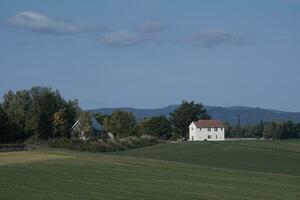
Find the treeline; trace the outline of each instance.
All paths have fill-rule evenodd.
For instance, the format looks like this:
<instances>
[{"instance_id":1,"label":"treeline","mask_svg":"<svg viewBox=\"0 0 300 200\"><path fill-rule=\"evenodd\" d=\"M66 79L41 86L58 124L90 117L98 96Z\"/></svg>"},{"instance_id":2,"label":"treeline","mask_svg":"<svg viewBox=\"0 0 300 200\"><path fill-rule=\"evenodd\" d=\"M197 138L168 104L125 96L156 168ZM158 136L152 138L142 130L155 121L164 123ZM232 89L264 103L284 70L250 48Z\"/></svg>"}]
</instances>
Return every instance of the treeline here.
<instances>
[{"instance_id":1,"label":"treeline","mask_svg":"<svg viewBox=\"0 0 300 200\"><path fill-rule=\"evenodd\" d=\"M148 118L142 119L144 120L137 121L132 113L118 110L109 115L96 114L95 117L104 127L106 131L111 132L118 138L133 136L137 136L146 135L154 136L160 139L165 139L167 140L172 139L183 138L187 139L189 132L189 126L191 122L200 119L209 119L210 117L207 113L202 104L198 104L191 101L192 102L183 101L181 105L172 113L170 113L170 118L163 116Z\"/></svg>"},{"instance_id":2,"label":"treeline","mask_svg":"<svg viewBox=\"0 0 300 200\"><path fill-rule=\"evenodd\" d=\"M77 101L65 100L58 91L47 87L33 87L29 90L9 91L3 96L3 101L0 105L0 143L8 143L23 142L29 138L46 140L54 138L71 138L71 128L78 118L82 123L82 131L88 135L92 134L90 117L95 117L103 126L106 132L111 132L117 140L135 136L149 135L162 139L188 138L188 127L191 121L210 118L202 104L191 102L183 101L181 106L176 109L173 113L170 113L170 118L162 116L145 119L137 121L132 113L121 111L116 111L110 115L105 115L97 114L93 116L89 113L81 110ZM93 140L98 138L91 137Z\"/></svg>"},{"instance_id":3,"label":"treeline","mask_svg":"<svg viewBox=\"0 0 300 200\"><path fill-rule=\"evenodd\" d=\"M81 110L78 101L65 100L58 91L47 87L33 87L29 90L11 91L7 92L3 97L3 101L0 105L0 143L9 143L22 142L29 138L35 138L45 140L56 138L71 138L71 128L75 122L79 119L81 123L80 135L83 131L91 140L98 140L93 135L91 124L91 117L93 117L103 126L106 132L111 132L116 140L132 137L147 135L160 139L187 139L189 132L189 126L191 122L201 119L211 119L202 104L192 102L183 101L181 105L171 113L169 118L162 116L148 118L137 121L132 113L118 110L109 115L96 114L93 116L89 113ZM249 137L262 137L275 139L300 138L300 124L289 121L283 122L261 123L257 125L237 127L226 124L226 137L234 138Z\"/></svg>"},{"instance_id":4,"label":"treeline","mask_svg":"<svg viewBox=\"0 0 300 200\"><path fill-rule=\"evenodd\" d=\"M290 121L277 121L272 122L261 122L260 124L243 126L240 127L236 126L231 126L228 124L226 124L226 137L233 138L260 138L262 137L268 139L283 139L300 138L300 124Z\"/></svg>"},{"instance_id":5,"label":"treeline","mask_svg":"<svg viewBox=\"0 0 300 200\"><path fill-rule=\"evenodd\" d=\"M98 140L94 137L91 137L93 133L91 125L91 117L95 117L103 126L106 132L112 132L117 141L118 139L145 135L153 136L160 139L165 139L188 138L188 127L191 122L200 119L209 119L210 117L207 113L202 104L192 102L183 101L181 106L176 109L173 113L170 113L170 118L162 116L144 119L140 121L136 120L132 113L121 111L116 111L110 115L105 115L97 114L93 116L89 113L81 110L77 101L66 100L60 95L59 91L46 87L33 87L29 90L9 91L3 96L3 101L0 105L0 143L8 143L23 142L29 138L46 140L56 138L71 138L71 128L78 118L81 123L80 135L83 131L86 136L92 140Z\"/></svg>"},{"instance_id":6,"label":"treeline","mask_svg":"<svg viewBox=\"0 0 300 200\"><path fill-rule=\"evenodd\" d=\"M15 92L11 91L8 92L4 95L2 104L0 106L0 143L21 142L30 137L36 137L41 139L45 139L57 137L70 137L70 130L72 125L74 124L80 109L77 100L71 101L66 101L57 90L52 90L51 88L43 87L33 87L29 90L23 90Z\"/></svg>"}]
</instances>

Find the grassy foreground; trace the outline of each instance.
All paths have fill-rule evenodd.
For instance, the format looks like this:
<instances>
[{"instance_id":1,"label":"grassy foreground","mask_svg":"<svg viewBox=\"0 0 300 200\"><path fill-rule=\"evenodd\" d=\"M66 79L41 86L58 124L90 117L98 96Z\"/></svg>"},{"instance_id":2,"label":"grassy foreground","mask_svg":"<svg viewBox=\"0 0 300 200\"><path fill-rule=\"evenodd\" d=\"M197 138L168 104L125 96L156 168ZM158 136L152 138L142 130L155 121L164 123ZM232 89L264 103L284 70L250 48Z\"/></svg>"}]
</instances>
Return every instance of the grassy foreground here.
<instances>
[{"instance_id":1,"label":"grassy foreground","mask_svg":"<svg viewBox=\"0 0 300 200\"><path fill-rule=\"evenodd\" d=\"M300 199L300 141L244 141L242 142L200 143L161 144L155 146L107 154L99 153L87 153L48 149L23 152L16 152L0 153L0 199L20 199L24 200L45 199L139 199L205 199L223 199L245 199L265 199L280 200L284 199L293 200Z\"/></svg>"}]
</instances>

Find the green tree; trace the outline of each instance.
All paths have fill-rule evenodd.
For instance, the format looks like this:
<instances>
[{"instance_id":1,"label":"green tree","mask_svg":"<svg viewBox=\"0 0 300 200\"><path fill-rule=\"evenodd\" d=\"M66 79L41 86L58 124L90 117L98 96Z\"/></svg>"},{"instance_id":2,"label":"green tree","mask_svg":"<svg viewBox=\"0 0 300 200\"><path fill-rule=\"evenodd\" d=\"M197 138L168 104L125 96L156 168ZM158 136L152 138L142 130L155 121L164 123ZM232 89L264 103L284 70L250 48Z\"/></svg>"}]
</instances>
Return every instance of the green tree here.
<instances>
[{"instance_id":1,"label":"green tree","mask_svg":"<svg viewBox=\"0 0 300 200\"><path fill-rule=\"evenodd\" d=\"M33 99L33 106L37 107L38 108L40 112L38 118L38 132L40 137L44 139L46 139L50 137L54 137L54 129L52 121L53 119L53 115L62 108L65 102L58 91L54 91L53 92L51 88L43 87L33 87L30 91L31 94Z\"/></svg>"},{"instance_id":2,"label":"green tree","mask_svg":"<svg viewBox=\"0 0 300 200\"><path fill-rule=\"evenodd\" d=\"M4 95L4 99L2 107L8 118L9 124L13 127L16 140L23 140L33 135L36 135L44 139L55 136L54 124L52 123L54 114L61 110L64 110L64 116L66 121L64 133L68 132L75 121L79 107L77 101L70 101L66 102L61 96L58 91L54 91L50 88L44 87L34 87L29 90L23 90L15 92L10 91Z\"/></svg>"},{"instance_id":3,"label":"green tree","mask_svg":"<svg viewBox=\"0 0 300 200\"><path fill-rule=\"evenodd\" d=\"M256 125L255 124L254 133L255 137L259 138L263 136L264 124L264 123L261 119L260 124Z\"/></svg>"},{"instance_id":4,"label":"green tree","mask_svg":"<svg viewBox=\"0 0 300 200\"><path fill-rule=\"evenodd\" d=\"M150 135L150 131L149 130L150 126L149 123L150 119L148 118L144 118L144 119L138 122L137 127L137 132L139 136L142 135Z\"/></svg>"},{"instance_id":5,"label":"green tree","mask_svg":"<svg viewBox=\"0 0 300 200\"><path fill-rule=\"evenodd\" d=\"M273 123L267 123L264 128L263 135L263 137L267 139L271 139L274 138L274 134L276 129L276 123L272 122Z\"/></svg>"},{"instance_id":6,"label":"green tree","mask_svg":"<svg viewBox=\"0 0 300 200\"><path fill-rule=\"evenodd\" d=\"M164 116L160 116L158 117L153 117L149 119L145 119L141 121L138 125L139 129L139 133L143 135L145 134L154 136L165 139L169 139L170 138L172 134L172 130L171 125L168 119Z\"/></svg>"},{"instance_id":7,"label":"green tree","mask_svg":"<svg viewBox=\"0 0 300 200\"><path fill-rule=\"evenodd\" d=\"M112 131L110 127L110 116L108 116L104 118L102 122L103 128L104 126L105 131L109 132L113 132Z\"/></svg>"},{"instance_id":8,"label":"green tree","mask_svg":"<svg viewBox=\"0 0 300 200\"><path fill-rule=\"evenodd\" d=\"M54 133L54 137L60 137L66 134L67 130L67 126L66 115L65 109L60 109L60 110L54 113L53 117L53 121Z\"/></svg>"},{"instance_id":9,"label":"green tree","mask_svg":"<svg viewBox=\"0 0 300 200\"><path fill-rule=\"evenodd\" d=\"M109 122L109 128L112 132L112 133L116 135L118 139L122 137L127 137L136 133L136 123L135 118L132 113L128 112L120 111L122 110L116 110L118 111L114 111L111 116Z\"/></svg>"},{"instance_id":10,"label":"green tree","mask_svg":"<svg viewBox=\"0 0 300 200\"><path fill-rule=\"evenodd\" d=\"M60 136L66 137L70 137L70 132L71 128L75 122L75 120L77 117L77 113L80 111L77 100L73 101L68 101L68 102L64 104L63 108L54 113L53 118L53 122L52 120L54 131L54 137L62 137Z\"/></svg>"},{"instance_id":11,"label":"green tree","mask_svg":"<svg viewBox=\"0 0 300 200\"><path fill-rule=\"evenodd\" d=\"M70 100L63 105L63 106L65 121L65 129L63 135L66 137L70 137L70 131L72 127L76 121L78 117L80 112L82 112L79 106L78 100L75 100L73 101Z\"/></svg>"},{"instance_id":12,"label":"green tree","mask_svg":"<svg viewBox=\"0 0 300 200\"><path fill-rule=\"evenodd\" d=\"M192 121L195 121L201 119L210 119L210 117L207 112L204 108L202 104L194 103L194 101L188 102L187 101L183 101L181 105L177 108L175 110L173 113L170 113L170 120L175 129L175 132L180 136L185 138L189 138L188 137L189 126Z\"/></svg>"},{"instance_id":13,"label":"green tree","mask_svg":"<svg viewBox=\"0 0 300 200\"><path fill-rule=\"evenodd\" d=\"M2 106L2 107L4 111L7 115L9 122L14 129L15 133L14 134L16 138L16 139L20 140L24 139L28 137L32 134L34 128L34 124L28 122L33 119L31 119L31 116L29 112L32 101L29 92L25 90L20 90L22 91L18 91L15 93L11 91L10 91L3 96L4 100Z\"/></svg>"},{"instance_id":14,"label":"green tree","mask_svg":"<svg viewBox=\"0 0 300 200\"><path fill-rule=\"evenodd\" d=\"M7 143L16 140L11 127L9 123L9 121L8 117L0 105L0 143Z\"/></svg>"},{"instance_id":15,"label":"green tree","mask_svg":"<svg viewBox=\"0 0 300 200\"><path fill-rule=\"evenodd\" d=\"M232 127L229 122L226 122L225 125L225 138L229 138L233 137L231 133Z\"/></svg>"},{"instance_id":16,"label":"green tree","mask_svg":"<svg viewBox=\"0 0 300 200\"><path fill-rule=\"evenodd\" d=\"M102 125L103 125L103 122L105 118L109 118L109 115L98 113L97 112L94 116L95 119Z\"/></svg>"}]
</instances>

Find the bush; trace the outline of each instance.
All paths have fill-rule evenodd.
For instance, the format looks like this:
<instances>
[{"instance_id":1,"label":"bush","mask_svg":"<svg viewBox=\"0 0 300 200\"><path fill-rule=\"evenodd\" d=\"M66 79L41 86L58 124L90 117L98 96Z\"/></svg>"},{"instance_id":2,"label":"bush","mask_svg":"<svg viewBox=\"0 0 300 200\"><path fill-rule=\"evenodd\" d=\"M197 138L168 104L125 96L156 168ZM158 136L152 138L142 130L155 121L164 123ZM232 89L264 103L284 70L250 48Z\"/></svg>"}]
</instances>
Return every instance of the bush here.
<instances>
[{"instance_id":1,"label":"bush","mask_svg":"<svg viewBox=\"0 0 300 200\"><path fill-rule=\"evenodd\" d=\"M144 135L139 138L140 137L131 137L123 138L117 141L112 139L109 139L105 142L101 140L89 141L84 141L77 138L71 138L73 139L65 138L57 138L46 141L49 147L58 148L65 148L73 150L83 151L98 152L122 151L129 149L142 147L157 144L158 142L157 138L156 138L152 136ZM32 143L31 139L28 143ZM39 141L37 142L41 143L43 142Z\"/></svg>"},{"instance_id":2,"label":"bush","mask_svg":"<svg viewBox=\"0 0 300 200\"><path fill-rule=\"evenodd\" d=\"M47 142L48 145L52 147L59 148L63 148L68 146L69 144L70 146L70 141L71 143L70 139L66 138L58 138L54 139L49 139Z\"/></svg>"},{"instance_id":3,"label":"bush","mask_svg":"<svg viewBox=\"0 0 300 200\"><path fill-rule=\"evenodd\" d=\"M40 145L38 146L43 145L47 145L47 141L45 140L41 140L37 135L33 135L35 136L32 136L25 141L24 143L27 145Z\"/></svg>"},{"instance_id":4,"label":"bush","mask_svg":"<svg viewBox=\"0 0 300 200\"><path fill-rule=\"evenodd\" d=\"M26 150L26 145L24 144L14 143L16 144L0 144L0 152L15 151L19 151Z\"/></svg>"},{"instance_id":5,"label":"bush","mask_svg":"<svg viewBox=\"0 0 300 200\"><path fill-rule=\"evenodd\" d=\"M142 144L142 140L140 138L136 137L129 137L130 143L128 145L129 148L137 148L143 146Z\"/></svg>"},{"instance_id":6,"label":"bush","mask_svg":"<svg viewBox=\"0 0 300 200\"><path fill-rule=\"evenodd\" d=\"M122 144L118 142L113 139L109 139L107 140L107 144L108 146L110 151L122 151L126 149L123 145L122 147Z\"/></svg>"},{"instance_id":7,"label":"bush","mask_svg":"<svg viewBox=\"0 0 300 200\"><path fill-rule=\"evenodd\" d=\"M119 138L119 143L126 149L127 149L131 142L129 139L130 138L121 138L120 140Z\"/></svg>"},{"instance_id":8,"label":"bush","mask_svg":"<svg viewBox=\"0 0 300 200\"><path fill-rule=\"evenodd\" d=\"M141 141L145 146L157 144L158 142L157 138L149 135L142 135L141 137Z\"/></svg>"}]
</instances>

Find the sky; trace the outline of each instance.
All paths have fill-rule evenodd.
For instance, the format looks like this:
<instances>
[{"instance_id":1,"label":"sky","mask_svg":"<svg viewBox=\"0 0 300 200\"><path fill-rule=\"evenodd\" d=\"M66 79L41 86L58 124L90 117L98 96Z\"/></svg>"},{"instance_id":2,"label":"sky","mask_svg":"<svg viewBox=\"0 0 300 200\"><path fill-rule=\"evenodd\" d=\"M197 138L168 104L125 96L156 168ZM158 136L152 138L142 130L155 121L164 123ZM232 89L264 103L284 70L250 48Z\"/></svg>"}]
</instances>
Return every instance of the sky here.
<instances>
[{"instance_id":1,"label":"sky","mask_svg":"<svg viewBox=\"0 0 300 200\"><path fill-rule=\"evenodd\" d=\"M217 106L244 106L268 108L296 112L300 112L300 0L228 0L224 1L216 0L125 0L42 0L0 0L0 96L11 90L29 89L33 86L45 86L57 89L66 99L78 99L84 109L115 107L157 108L181 103L182 99Z\"/></svg>"}]
</instances>

